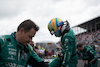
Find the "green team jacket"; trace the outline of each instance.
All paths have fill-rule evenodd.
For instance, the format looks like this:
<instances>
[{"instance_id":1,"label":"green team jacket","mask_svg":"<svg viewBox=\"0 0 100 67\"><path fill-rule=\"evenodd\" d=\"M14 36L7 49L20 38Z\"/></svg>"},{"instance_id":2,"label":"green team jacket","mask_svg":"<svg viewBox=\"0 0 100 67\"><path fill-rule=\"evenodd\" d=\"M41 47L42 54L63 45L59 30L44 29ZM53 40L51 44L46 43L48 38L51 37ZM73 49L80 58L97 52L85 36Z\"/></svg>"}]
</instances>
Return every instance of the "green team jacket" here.
<instances>
[{"instance_id":1,"label":"green team jacket","mask_svg":"<svg viewBox=\"0 0 100 67\"><path fill-rule=\"evenodd\" d=\"M64 36L63 36L61 41L62 45L61 44L62 49L62 53L64 58L63 57L62 65L68 67L76 67L78 60L78 56L76 54L76 47L77 49L76 42L76 36L74 34L72 29L70 29L68 33L64 34ZM59 58L57 58L53 60L49 65L52 67L60 67L59 63L59 61L60 63Z\"/></svg>"},{"instance_id":2,"label":"green team jacket","mask_svg":"<svg viewBox=\"0 0 100 67\"><path fill-rule=\"evenodd\" d=\"M84 60L88 60L89 63L92 59L92 62L93 60L92 67L97 67L98 61L98 57L97 59L96 53L92 47L88 45L84 45L84 50L82 51L80 51L82 59Z\"/></svg>"},{"instance_id":3,"label":"green team jacket","mask_svg":"<svg viewBox=\"0 0 100 67\"><path fill-rule=\"evenodd\" d=\"M19 44L15 38L15 32L10 35L8 35L0 36L0 67L25 67L26 65L26 63L31 56L37 60L39 62L43 61L43 59L38 56L29 44L27 44L27 48L26 48L20 44Z\"/></svg>"}]
</instances>

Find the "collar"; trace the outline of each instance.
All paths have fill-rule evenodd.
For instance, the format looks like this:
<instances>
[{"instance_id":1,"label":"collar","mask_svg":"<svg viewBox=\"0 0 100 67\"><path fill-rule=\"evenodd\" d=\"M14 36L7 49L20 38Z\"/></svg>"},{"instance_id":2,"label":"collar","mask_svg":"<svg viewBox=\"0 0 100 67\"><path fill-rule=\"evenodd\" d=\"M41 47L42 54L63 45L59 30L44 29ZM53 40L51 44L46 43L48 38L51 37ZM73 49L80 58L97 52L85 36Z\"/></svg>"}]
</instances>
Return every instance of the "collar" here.
<instances>
[{"instance_id":1,"label":"collar","mask_svg":"<svg viewBox=\"0 0 100 67\"><path fill-rule=\"evenodd\" d=\"M24 46L19 43L18 42L18 41L15 36L16 32L15 32L11 34L17 44L17 46L21 48L22 49L24 49Z\"/></svg>"},{"instance_id":2,"label":"collar","mask_svg":"<svg viewBox=\"0 0 100 67\"><path fill-rule=\"evenodd\" d=\"M61 33L61 39L62 41L63 36L70 31L70 29L68 30L65 29L63 33Z\"/></svg>"}]
</instances>

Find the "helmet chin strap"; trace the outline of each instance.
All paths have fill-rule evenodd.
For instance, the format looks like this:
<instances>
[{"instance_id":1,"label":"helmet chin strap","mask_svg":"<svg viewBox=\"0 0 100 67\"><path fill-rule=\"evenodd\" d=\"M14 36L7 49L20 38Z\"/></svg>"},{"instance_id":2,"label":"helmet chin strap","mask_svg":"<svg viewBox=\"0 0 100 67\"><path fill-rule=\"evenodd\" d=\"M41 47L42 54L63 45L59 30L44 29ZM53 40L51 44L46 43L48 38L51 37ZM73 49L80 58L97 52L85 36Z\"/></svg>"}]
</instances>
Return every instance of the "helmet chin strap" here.
<instances>
[{"instance_id":1,"label":"helmet chin strap","mask_svg":"<svg viewBox=\"0 0 100 67\"><path fill-rule=\"evenodd\" d=\"M63 24L61 28L61 32L60 30L61 33L61 37L62 36L69 31L70 27L68 21L66 20Z\"/></svg>"},{"instance_id":2,"label":"helmet chin strap","mask_svg":"<svg viewBox=\"0 0 100 67\"><path fill-rule=\"evenodd\" d=\"M61 28L61 32L62 34L65 29L66 29L66 25L63 25Z\"/></svg>"},{"instance_id":3,"label":"helmet chin strap","mask_svg":"<svg viewBox=\"0 0 100 67\"><path fill-rule=\"evenodd\" d=\"M69 29L65 29L61 34L61 36L62 36L69 31Z\"/></svg>"}]
</instances>

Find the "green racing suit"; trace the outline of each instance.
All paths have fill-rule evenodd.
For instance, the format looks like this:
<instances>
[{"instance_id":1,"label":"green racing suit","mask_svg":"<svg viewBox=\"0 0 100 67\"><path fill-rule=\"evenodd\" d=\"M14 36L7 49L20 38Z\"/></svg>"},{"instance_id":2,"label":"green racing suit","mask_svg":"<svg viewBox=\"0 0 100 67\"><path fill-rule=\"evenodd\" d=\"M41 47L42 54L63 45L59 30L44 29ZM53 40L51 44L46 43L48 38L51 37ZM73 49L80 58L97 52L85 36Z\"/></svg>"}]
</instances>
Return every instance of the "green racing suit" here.
<instances>
[{"instance_id":1,"label":"green racing suit","mask_svg":"<svg viewBox=\"0 0 100 67\"><path fill-rule=\"evenodd\" d=\"M27 44L27 48L26 48L17 42L16 38L15 37L15 32L10 35L6 35L0 36L0 67L25 67L28 60L31 56L36 60L39 62L42 62L44 60L38 56L29 44Z\"/></svg>"},{"instance_id":2,"label":"green racing suit","mask_svg":"<svg viewBox=\"0 0 100 67\"><path fill-rule=\"evenodd\" d=\"M98 59L96 55L96 53L92 47L88 45L84 45L84 50L80 51L81 56L83 60L87 60L88 62L89 63L92 59L93 63L92 61L91 67L97 67L98 63Z\"/></svg>"},{"instance_id":3,"label":"green racing suit","mask_svg":"<svg viewBox=\"0 0 100 67\"><path fill-rule=\"evenodd\" d=\"M63 66L68 67L76 67L78 61L78 57L76 53L76 47L77 49L76 42L76 36L74 34L72 29L71 29L67 32L69 33L65 33L62 38L61 41L62 46L61 44L62 50L62 57L63 57L61 61L59 58L60 57L55 58L50 64L49 62L49 67L59 67Z\"/></svg>"}]
</instances>

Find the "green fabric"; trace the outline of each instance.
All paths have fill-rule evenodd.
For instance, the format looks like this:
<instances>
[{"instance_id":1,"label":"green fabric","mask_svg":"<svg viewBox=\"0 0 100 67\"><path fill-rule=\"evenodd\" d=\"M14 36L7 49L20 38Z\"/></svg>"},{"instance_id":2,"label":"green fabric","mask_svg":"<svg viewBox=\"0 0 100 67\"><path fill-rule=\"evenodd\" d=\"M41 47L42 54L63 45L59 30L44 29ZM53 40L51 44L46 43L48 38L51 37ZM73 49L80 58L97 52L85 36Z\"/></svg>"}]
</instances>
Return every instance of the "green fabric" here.
<instances>
[{"instance_id":1,"label":"green fabric","mask_svg":"<svg viewBox=\"0 0 100 67\"><path fill-rule=\"evenodd\" d=\"M10 34L12 35L8 35L0 36L0 67L18 67L16 66L21 67L25 67L26 66L26 62L27 62L30 56L31 56L37 60L39 62L43 61L43 59L38 56L35 52L36 51L32 50L30 45L28 43L27 45L28 47L26 48L30 51L26 53L23 49L25 48L22 46L22 45L18 43L14 37L15 37L15 33Z\"/></svg>"},{"instance_id":2,"label":"green fabric","mask_svg":"<svg viewBox=\"0 0 100 67\"><path fill-rule=\"evenodd\" d=\"M76 48L77 48L76 45L76 37L71 29L70 28L69 32L64 35L61 41L62 45L61 44L62 49L62 53L64 57L63 60L62 65L65 66L72 67L76 67L78 61L78 57L79 56L75 55L73 58L72 55L76 54ZM60 60L56 58L57 59L55 59L50 63L48 64L52 67L59 67L59 62Z\"/></svg>"},{"instance_id":3,"label":"green fabric","mask_svg":"<svg viewBox=\"0 0 100 67\"><path fill-rule=\"evenodd\" d=\"M50 64L49 62L49 67L61 67L59 63L61 61L56 57Z\"/></svg>"},{"instance_id":4,"label":"green fabric","mask_svg":"<svg viewBox=\"0 0 100 67\"><path fill-rule=\"evenodd\" d=\"M82 59L84 60L88 60L88 64L91 60L95 61L92 63L92 67L97 67L98 63L98 59L96 55L96 53L92 47L88 45L84 45L84 50L82 51L80 51Z\"/></svg>"}]
</instances>

